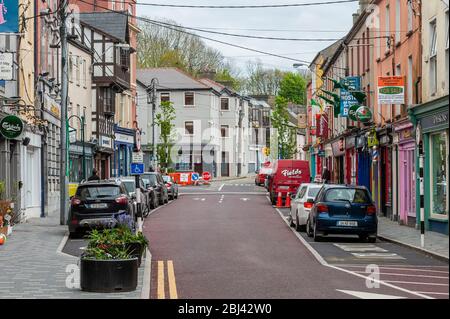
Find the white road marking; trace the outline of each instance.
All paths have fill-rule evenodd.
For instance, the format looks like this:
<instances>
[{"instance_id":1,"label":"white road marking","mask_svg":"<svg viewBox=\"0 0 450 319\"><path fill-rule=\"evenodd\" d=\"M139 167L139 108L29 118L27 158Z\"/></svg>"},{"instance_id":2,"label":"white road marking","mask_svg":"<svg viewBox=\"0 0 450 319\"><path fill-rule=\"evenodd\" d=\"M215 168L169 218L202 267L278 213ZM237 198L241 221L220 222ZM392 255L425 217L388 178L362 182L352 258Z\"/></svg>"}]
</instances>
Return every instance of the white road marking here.
<instances>
[{"instance_id":1,"label":"white road marking","mask_svg":"<svg viewBox=\"0 0 450 319\"><path fill-rule=\"evenodd\" d=\"M449 279L449 277L442 276L438 276L422 275L414 274L390 273L385 273L381 272L378 274L382 275L391 276L404 276L415 277L428 278L445 279ZM366 272L360 271L354 271L357 273L364 273Z\"/></svg>"},{"instance_id":2,"label":"white road marking","mask_svg":"<svg viewBox=\"0 0 450 319\"><path fill-rule=\"evenodd\" d=\"M244 202L249 200L249 198L241 198L242 202L243 200Z\"/></svg>"},{"instance_id":3,"label":"white road marking","mask_svg":"<svg viewBox=\"0 0 450 319\"><path fill-rule=\"evenodd\" d=\"M444 295L449 295L449 293L435 292L419 292L418 293L425 294L429 294Z\"/></svg>"},{"instance_id":4,"label":"white road marking","mask_svg":"<svg viewBox=\"0 0 450 319\"><path fill-rule=\"evenodd\" d=\"M73 258L78 258L78 257L71 255L68 254L63 252L62 251L65 246L67 242L69 237L69 233L67 232L66 232L56 251L57 254L67 256Z\"/></svg>"},{"instance_id":5,"label":"white road marking","mask_svg":"<svg viewBox=\"0 0 450 319\"><path fill-rule=\"evenodd\" d=\"M397 296L382 294L369 293L367 292L357 291L343 290L335 289L338 291L357 297L361 299L405 299L406 297Z\"/></svg>"},{"instance_id":6,"label":"white road marking","mask_svg":"<svg viewBox=\"0 0 450 319\"><path fill-rule=\"evenodd\" d=\"M362 245L358 244L354 245L349 244L351 245L335 244L337 243L333 244L333 245L345 251L349 251L349 252L353 251L358 252L372 251L381 252L387 252L387 250L377 246L369 244L370 245Z\"/></svg>"},{"instance_id":7,"label":"white road marking","mask_svg":"<svg viewBox=\"0 0 450 319\"><path fill-rule=\"evenodd\" d=\"M393 267L379 266L380 269L393 270L401 270L422 272L439 273L449 274L449 272L448 271L444 271L427 269L411 268L412 267L434 267L432 266L410 266L404 265L406 266ZM341 265L341 267L358 268L364 268L367 266L363 265Z\"/></svg>"},{"instance_id":8,"label":"white road marking","mask_svg":"<svg viewBox=\"0 0 450 319\"><path fill-rule=\"evenodd\" d=\"M365 259L363 258L370 259L399 259L404 260L405 258L396 254L397 253L350 253L354 256L358 258Z\"/></svg>"},{"instance_id":9,"label":"white road marking","mask_svg":"<svg viewBox=\"0 0 450 319\"><path fill-rule=\"evenodd\" d=\"M405 284L422 285L426 285L443 286L449 286L449 284L433 283L419 282L415 282L397 281L392 281L388 280L390 281L386 281L384 282L393 283L401 283Z\"/></svg>"},{"instance_id":10,"label":"white road marking","mask_svg":"<svg viewBox=\"0 0 450 319\"><path fill-rule=\"evenodd\" d=\"M221 184L221 185L218 190L220 192L225 185L226 184Z\"/></svg>"},{"instance_id":11,"label":"white road marking","mask_svg":"<svg viewBox=\"0 0 450 319\"><path fill-rule=\"evenodd\" d=\"M332 268L367 280L378 283L391 288L395 289L426 299L435 299L435 298L422 294L403 288L396 286L385 281L383 281L356 273L356 272L352 271L332 265L328 264L320 254L303 238L300 234L290 227L288 221L284 217L282 212L277 208L276 209L282 219L288 227L295 235L313 255L317 259L319 263L326 267Z\"/></svg>"}]
</instances>

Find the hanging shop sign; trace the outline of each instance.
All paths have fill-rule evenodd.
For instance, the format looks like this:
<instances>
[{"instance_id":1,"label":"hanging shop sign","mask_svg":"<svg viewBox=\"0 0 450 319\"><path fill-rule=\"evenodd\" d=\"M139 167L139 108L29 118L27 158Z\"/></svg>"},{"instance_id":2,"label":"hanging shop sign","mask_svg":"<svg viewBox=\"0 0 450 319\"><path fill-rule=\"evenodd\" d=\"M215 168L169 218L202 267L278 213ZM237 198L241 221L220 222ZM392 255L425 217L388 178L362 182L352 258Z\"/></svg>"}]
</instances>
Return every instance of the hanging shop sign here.
<instances>
[{"instance_id":1,"label":"hanging shop sign","mask_svg":"<svg viewBox=\"0 0 450 319\"><path fill-rule=\"evenodd\" d=\"M389 76L385 77L378 77L378 105L385 104L405 104L405 85L403 76Z\"/></svg>"},{"instance_id":2,"label":"hanging shop sign","mask_svg":"<svg viewBox=\"0 0 450 319\"><path fill-rule=\"evenodd\" d=\"M323 139L327 139L328 137L328 116L326 113L322 113L324 114L319 115L320 117L318 120L318 129L317 136L321 137Z\"/></svg>"},{"instance_id":3,"label":"hanging shop sign","mask_svg":"<svg viewBox=\"0 0 450 319\"><path fill-rule=\"evenodd\" d=\"M13 61L14 61L13 57L13 53L0 53L0 80L6 81L10 81L14 79L14 68Z\"/></svg>"},{"instance_id":4,"label":"hanging shop sign","mask_svg":"<svg viewBox=\"0 0 450 319\"><path fill-rule=\"evenodd\" d=\"M22 120L18 117L14 115L9 115L5 117L0 121L0 133L7 139L15 139L19 137L23 132L24 128L24 124Z\"/></svg>"},{"instance_id":5,"label":"hanging shop sign","mask_svg":"<svg viewBox=\"0 0 450 319\"><path fill-rule=\"evenodd\" d=\"M371 122L373 117L372 112L367 106L361 106L356 110L355 115L359 122L366 123Z\"/></svg>"},{"instance_id":6,"label":"hanging shop sign","mask_svg":"<svg viewBox=\"0 0 450 319\"><path fill-rule=\"evenodd\" d=\"M0 33L19 33L19 0L1 0L0 5Z\"/></svg>"},{"instance_id":7,"label":"hanging shop sign","mask_svg":"<svg viewBox=\"0 0 450 319\"><path fill-rule=\"evenodd\" d=\"M363 148L366 146L366 137L364 135L360 135L359 137L358 135L356 142L356 146L358 149Z\"/></svg>"},{"instance_id":8,"label":"hanging shop sign","mask_svg":"<svg viewBox=\"0 0 450 319\"><path fill-rule=\"evenodd\" d=\"M377 134L375 130L372 130L369 134L367 138L367 143L368 147L378 146L379 145L379 141L377 137Z\"/></svg>"},{"instance_id":9,"label":"hanging shop sign","mask_svg":"<svg viewBox=\"0 0 450 319\"><path fill-rule=\"evenodd\" d=\"M348 137L347 137L345 141L346 149L350 149L355 147L356 143L356 137L354 136L350 136Z\"/></svg>"},{"instance_id":10,"label":"hanging shop sign","mask_svg":"<svg viewBox=\"0 0 450 319\"><path fill-rule=\"evenodd\" d=\"M332 149L333 155L334 157L343 156L345 153L345 140L344 138L340 138L339 140L333 143L332 144Z\"/></svg>"},{"instance_id":11,"label":"hanging shop sign","mask_svg":"<svg viewBox=\"0 0 450 319\"><path fill-rule=\"evenodd\" d=\"M349 92L352 91L359 91L361 86L361 77L356 76L354 77L348 77L343 80L344 84L348 86L349 90L346 90L342 88L340 90L340 111L341 117L348 117L351 106L358 104L358 100Z\"/></svg>"},{"instance_id":12,"label":"hanging shop sign","mask_svg":"<svg viewBox=\"0 0 450 319\"><path fill-rule=\"evenodd\" d=\"M380 146L383 146L390 145L392 142L390 135L385 135L381 136L379 140Z\"/></svg>"},{"instance_id":13,"label":"hanging shop sign","mask_svg":"<svg viewBox=\"0 0 450 319\"><path fill-rule=\"evenodd\" d=\"M355 104L351 106L348 113L348 118L349 118L354 121L358 121L358 117L357 119L356 114L357 110L362 106L358 104Z\"/></svg>"}]
</instances>

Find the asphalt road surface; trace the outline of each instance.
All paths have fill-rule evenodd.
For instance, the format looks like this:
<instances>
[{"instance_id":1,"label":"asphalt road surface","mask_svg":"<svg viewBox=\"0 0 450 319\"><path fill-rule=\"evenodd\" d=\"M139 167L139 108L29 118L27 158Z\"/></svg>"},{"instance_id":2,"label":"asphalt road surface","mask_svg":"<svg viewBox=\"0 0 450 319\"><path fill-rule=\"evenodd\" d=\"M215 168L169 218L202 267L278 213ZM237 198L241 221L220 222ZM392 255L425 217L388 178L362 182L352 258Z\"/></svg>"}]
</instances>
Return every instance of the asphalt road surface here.
<instances>
[{"instance_id":1,"label":"asphalt road surface","mask_svg":"<svg viewBox=\"0 0 450 319\"><path fill-rule=\"evenodd\" d=\"M314 243L306 236L291 229L285 220L286 209L277 210L270 204L264 188L255 186L252 179L223 182L213 182L210 186L180 187L180 198L152 213L144 222L144 233L149 238L152 261L151 298L167 299L172 298L229 298L233 299L248 298L291 298L322 299L341 298L448 298L448 264L409 249L393 244L378 241L374 244L362 243L353 238L331 237L320 243Z\"/></svg>"}]
</instances>

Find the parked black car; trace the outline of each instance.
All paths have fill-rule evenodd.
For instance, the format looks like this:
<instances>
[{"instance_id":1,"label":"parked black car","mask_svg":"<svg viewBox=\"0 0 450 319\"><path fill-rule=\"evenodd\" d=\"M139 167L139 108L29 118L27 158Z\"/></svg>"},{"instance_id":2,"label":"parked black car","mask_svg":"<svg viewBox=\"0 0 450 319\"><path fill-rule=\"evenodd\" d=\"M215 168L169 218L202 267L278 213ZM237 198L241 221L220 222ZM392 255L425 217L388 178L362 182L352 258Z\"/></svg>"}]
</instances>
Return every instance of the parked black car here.
<instances>
[{"instance_id":1,"label":"parked black car","mask_svg":"<svg viewBox=\"0 0 450 319\"><path fill-rule=\"evenodd\" d=\"M167 175L163 175L165 176L162 176L166 185L166 186L168 189L169 198L172 200L178 198L178 184L173 180L171 176Z\"/></svg>"},{"instance_id":2,"label":"parked black car","mask_svg":"<svg viewBox=\"0 0 450 319\"><path fill-rule=\"evenodd\" d=\"M75 194L71 199L68 224L70 234L73 236L84 230L100 227L114 227L116 223L116 216L123 214L127 214L135 218L132 201L122 181L100 180L96 181L90 181L79 185Z\"/></svg>"},{"instance_id":3,"label":"parked black car","mask_svg":"<svg viewBox=\"0 0 450 319\"><path fill-rule=\"evenodd\" d=\"M314 237L314 241L320 241L323 235L334 234L351 234L358 235L363 241L375 242L377 237L377 228L378 224L376 207L372 199L369 191L363 186L353 186L328 184L323 186L314 200L307 200L313 205L310 211L307 220L306 231L309 237Z\"/></svg>"},{"instance_id":4,"label":"parked black car","mask_svg":"<svg viewBox=\"0 0 450 319\"><path fill-rule=\"evenodd\" d=\"M157 194L158 202L161 205L168 203L169 199L168 192L168 190L163 179L161 174L157 172L147 172L141 175L145 188L149 189L150 188L151 189Z\"/></svg>"}]
</instances>

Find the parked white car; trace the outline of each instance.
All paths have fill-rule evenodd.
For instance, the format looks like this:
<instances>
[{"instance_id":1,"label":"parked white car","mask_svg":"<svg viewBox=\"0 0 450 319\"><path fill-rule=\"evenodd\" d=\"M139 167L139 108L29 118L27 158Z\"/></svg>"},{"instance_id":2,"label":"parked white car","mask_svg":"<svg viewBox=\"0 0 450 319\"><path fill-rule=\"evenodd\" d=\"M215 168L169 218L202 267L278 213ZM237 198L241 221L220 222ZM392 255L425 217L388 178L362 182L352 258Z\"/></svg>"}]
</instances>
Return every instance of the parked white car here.
<instances>
[{"instance_id":1,"label":"parked white car","mask_svg":"<svg viewBox=\"0 0 450 319\"><path fill-rule=\"evenodd\" d=\"M291 227L295 227L296 231L304 231L306 228L307 219L309 215L310 210L314 204L310 201L314 200L323 185L324 184L306 183L300 185L296 194L292 199L290 209L290 213L288 217L289 218Z\"/></svg>"}]
</instances>

